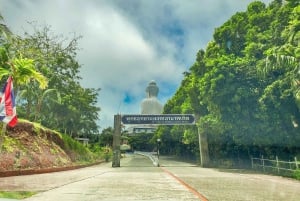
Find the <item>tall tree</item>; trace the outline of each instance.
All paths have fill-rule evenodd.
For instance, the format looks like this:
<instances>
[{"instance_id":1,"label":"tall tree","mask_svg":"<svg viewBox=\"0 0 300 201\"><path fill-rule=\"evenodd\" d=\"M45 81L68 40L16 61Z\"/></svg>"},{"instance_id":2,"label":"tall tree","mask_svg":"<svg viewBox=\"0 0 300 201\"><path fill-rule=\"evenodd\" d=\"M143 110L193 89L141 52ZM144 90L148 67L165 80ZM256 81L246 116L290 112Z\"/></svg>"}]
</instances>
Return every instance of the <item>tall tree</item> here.
<instances>
[{"instance_id":1,"label":"tall tree","mask_svg":"<svg viewBox=\"0 0 300 201\"><path fill-rule=\"evenodd\" d=\"M49 81L47 90L39 90L36 85L32 85L24 86L21 90L23 96L20 102L21 114L26 118L33 121L37 121L48 127L67 133L73 136L78 136L87 135L91 133L98 133L98 128L97 124L100 108L96 106L98 97L99 89L85 89L80 84L81 77L79 75L80 65L76 59L78 48L78 40L81 38L75 36L70 39L53 34L48 26L42 27L33 24L34 33L30 34L26 33L24 38L15 41L14 46L15 50L25 56L35 58L36 60L35 68L39 69L48 79Z\"/></svg>"},{"instance_id":2,"label":"tall tree","mask_svg":"<svg viewBox=\"0 0 300 201\"><path fill-rule=\"evenodd\" d=\"M19 52L12 51L11 46L14 40L18 40L10 31L4 23L0 22L0 36L1 40L0 45L0 81L4 77L13 76L15 85L18 89L18 87L28 84L31 80L35 80L39 83L39 87L43 89L47 87L47 79L39 72L35 68L34 64L34 60L27 58L22 56L24 55L17 53ZM4 19L0 14L0 21Z\"/></svg>"},{"instance_id":3,"label":"tall tree","mask_svg":"<svg viewBox=\"0 0 300 201\"><path fill-rule=\"evenodd\" d=\"M206 133L211 166L220 163L226 158L236 162L234 159L249 158L250 156L262 154L272 157L276 154L286 157L290 154L298 154L300 149L298 145L300 141L299 132L300 113L299 106L299 82L299 22L300 10L299 5L290 1L285 5L280 0L276 0L268 6L258 1L249 4L247 11L237 13L214 32L214 40L209 43L205 51L201 49L197 54L196 61L185 75L184 79L175 94L166 104L164 111L168 113L177 113L192 112L199 115L199 133ZM179 150L182 144L196 140L191 133L197 134L191 129L184 129L176 127L159 128L157 134L167 146L174 138L178 142L165 149Z\"/></svg>"}]
</instances>

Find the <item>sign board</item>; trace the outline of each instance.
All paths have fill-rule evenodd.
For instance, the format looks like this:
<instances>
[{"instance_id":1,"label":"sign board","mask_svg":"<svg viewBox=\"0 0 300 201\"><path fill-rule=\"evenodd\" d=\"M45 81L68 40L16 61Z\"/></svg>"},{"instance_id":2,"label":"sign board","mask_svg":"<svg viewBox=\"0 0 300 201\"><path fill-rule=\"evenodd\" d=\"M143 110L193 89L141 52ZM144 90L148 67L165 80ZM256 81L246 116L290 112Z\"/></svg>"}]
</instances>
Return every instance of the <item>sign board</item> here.
<instances>
[{"instance_id":1,"label":"sign board","mask_svg":"<svg viewBox=\"0 0 300 201\"><path fill-rule=\"evenodd\" d=\"M168 125L188 125L195 124L195 118L193 114L163 114L159 115L122 115L121 120L123 124L149 124Z\"/></svg>"}]
</instances>

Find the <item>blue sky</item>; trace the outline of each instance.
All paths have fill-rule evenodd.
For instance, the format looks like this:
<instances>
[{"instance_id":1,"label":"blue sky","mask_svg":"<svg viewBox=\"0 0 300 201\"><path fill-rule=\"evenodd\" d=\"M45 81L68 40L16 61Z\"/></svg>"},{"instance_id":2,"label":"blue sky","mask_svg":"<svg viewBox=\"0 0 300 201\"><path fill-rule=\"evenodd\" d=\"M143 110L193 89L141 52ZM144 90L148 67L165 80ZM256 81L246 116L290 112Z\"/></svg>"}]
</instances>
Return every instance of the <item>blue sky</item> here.
<instances>
[{"instance_id":1,"label":"blue sky","mask_svg":"<svg viewBox=\"0 0 300 201\"><path fill-rule=\"evenodd\" d=\"M54 33L58 35L63 35L71 38L74 33L83 37L78 43L81 49L78 53L78 61L82 66L80 74L82 78L81 84L85 87L101 88L98 104L101 108L99 125L102 129L113 125L113 115L118 113L129 114L140 114L140 102L145 96L145 89L151 80L155 80L160 89L158 98L163 105L171 98L180 84L183 77L183 72L188 70L195 60L196 54L199 49L205 49L213 34L215 28L221 25L238 11L245 11L248 4L253 0L87 0L0 0L0 11L6 23L14 33L21 35L25 31L33 31L28 22L35 21L42 25L49 25ZM262 0L267 4L272 0Z\"/></svg>"}]
</instances>

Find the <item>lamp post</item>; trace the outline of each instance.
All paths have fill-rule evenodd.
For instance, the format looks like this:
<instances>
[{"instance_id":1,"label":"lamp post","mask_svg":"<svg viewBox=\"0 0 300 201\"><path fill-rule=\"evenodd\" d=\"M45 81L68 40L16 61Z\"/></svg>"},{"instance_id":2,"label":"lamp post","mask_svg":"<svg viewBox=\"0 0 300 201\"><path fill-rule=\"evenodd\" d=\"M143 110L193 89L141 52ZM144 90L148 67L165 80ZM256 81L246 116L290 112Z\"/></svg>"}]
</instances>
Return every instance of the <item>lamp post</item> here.
<instances>
[{"instance_id":1,"label":"lamp post","mask_svg":"<svg viewBox=\"0 0 300 201\"><path fill-rule=\"evenodd\" d=\"M161 141L161 139L157 139L157 160L158 158L157 164L158 168L160 166L159 163L159 149Z\"/></svg>"}]
</instances>

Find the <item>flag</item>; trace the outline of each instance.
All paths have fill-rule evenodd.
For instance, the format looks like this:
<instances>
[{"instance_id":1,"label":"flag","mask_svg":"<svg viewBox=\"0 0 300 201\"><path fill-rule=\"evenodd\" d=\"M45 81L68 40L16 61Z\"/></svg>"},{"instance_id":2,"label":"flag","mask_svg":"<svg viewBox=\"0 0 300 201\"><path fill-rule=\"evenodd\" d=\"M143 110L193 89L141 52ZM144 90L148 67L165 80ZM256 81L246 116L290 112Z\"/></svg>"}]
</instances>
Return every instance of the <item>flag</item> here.
<instances>
[{"instance_id":1,"label":"flag","mask_svg":"<svg viewBox=\"0 0 300 201\"><path fill-rule=\"evenodd\" d=\"M0 94L0 120L12 127L16 125L17 123L16 107L15 103L15 99L13 90L13 86L12 77L10 76L7 81L2 91L2 94Z\"/></svg>"}]
</instances>

